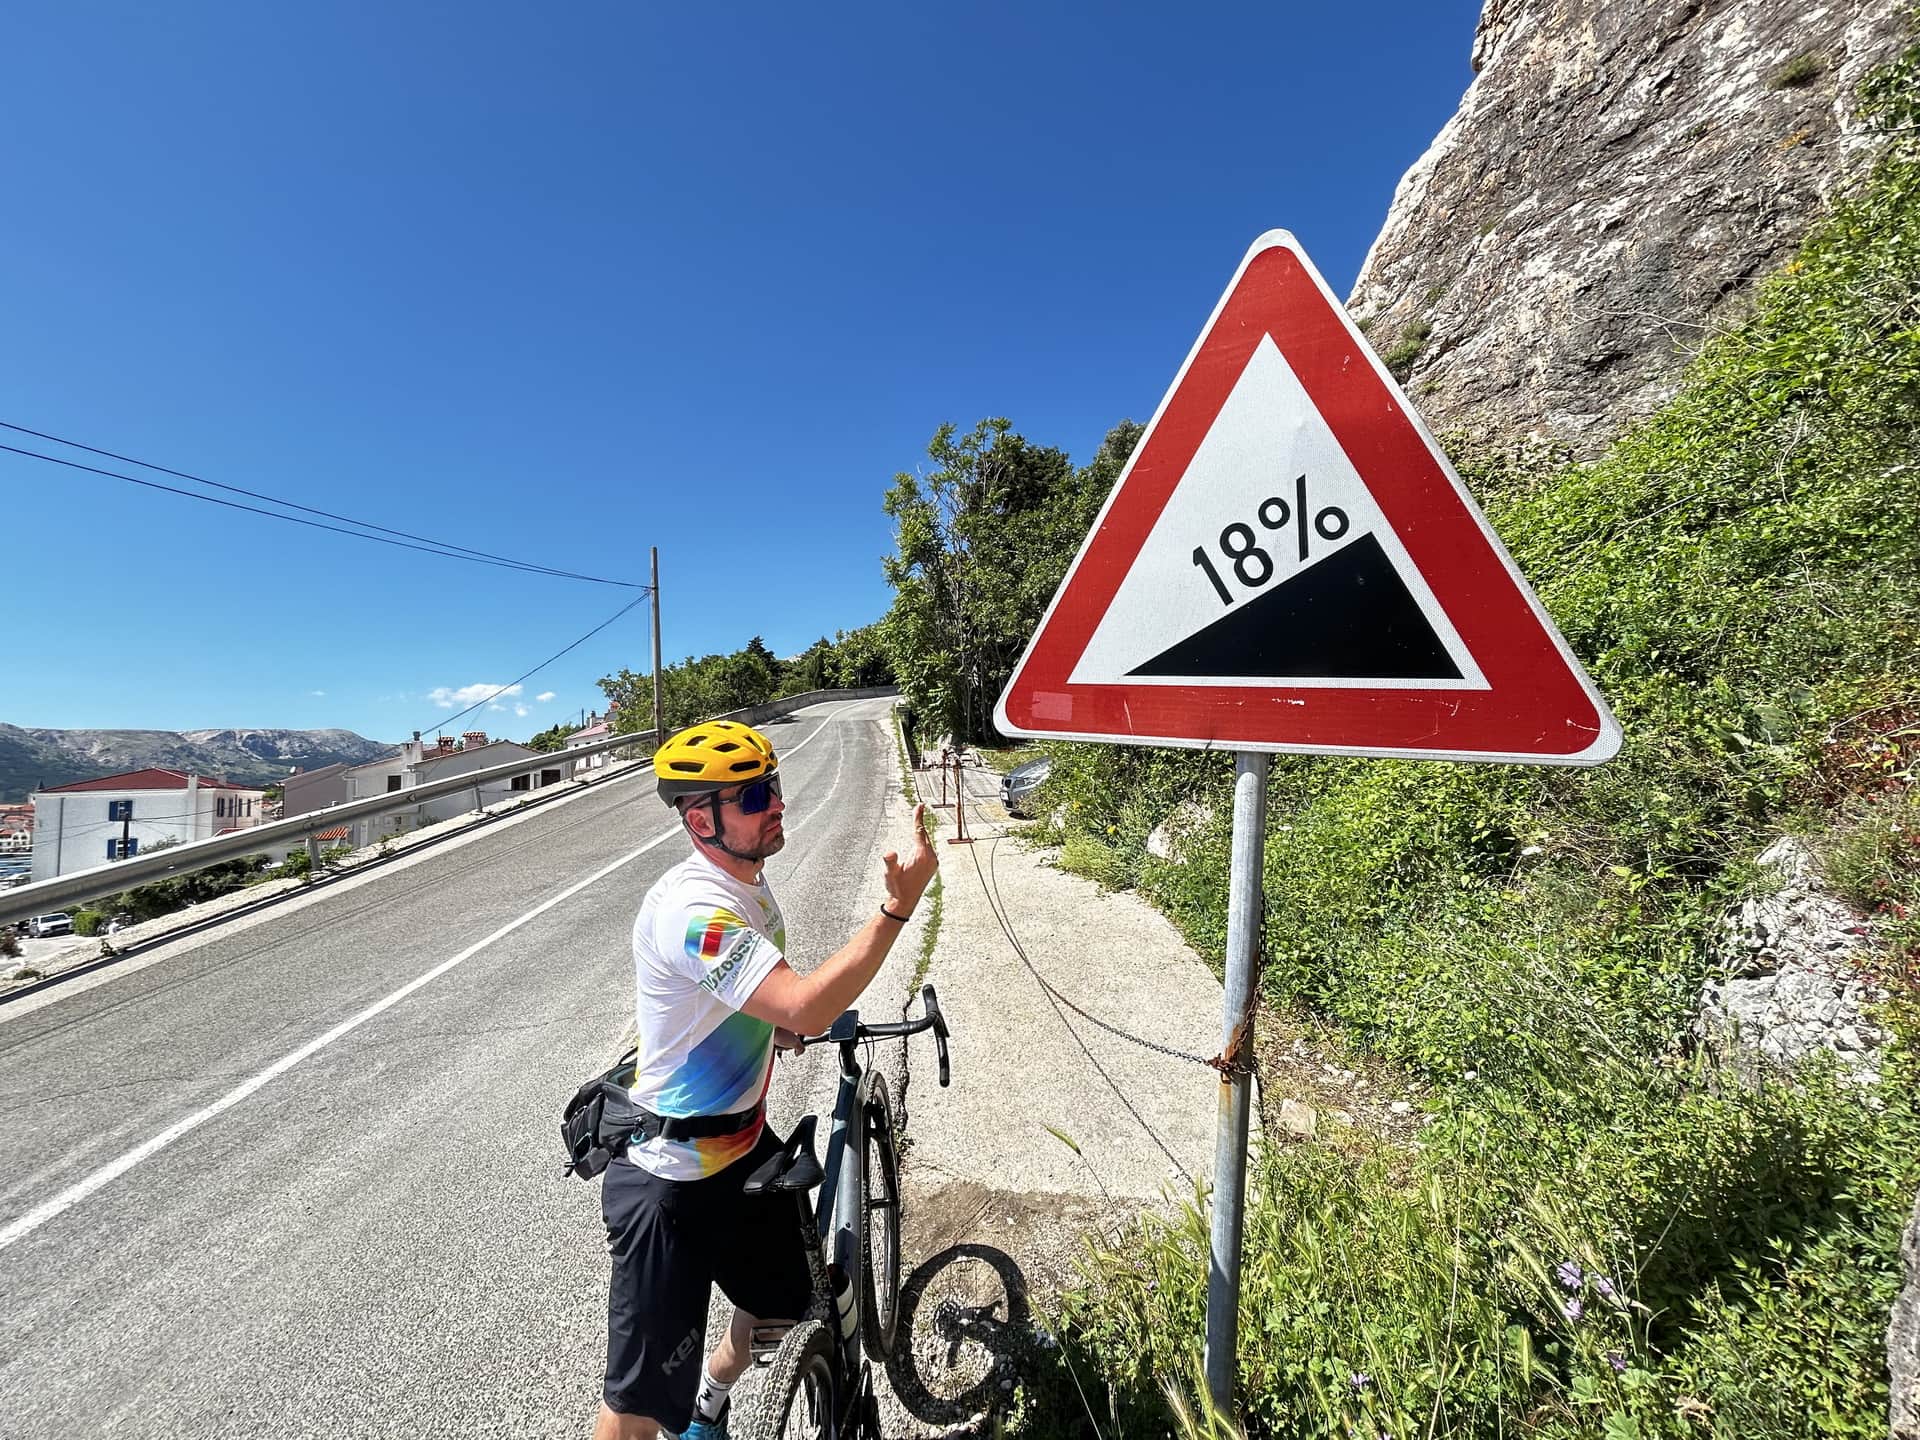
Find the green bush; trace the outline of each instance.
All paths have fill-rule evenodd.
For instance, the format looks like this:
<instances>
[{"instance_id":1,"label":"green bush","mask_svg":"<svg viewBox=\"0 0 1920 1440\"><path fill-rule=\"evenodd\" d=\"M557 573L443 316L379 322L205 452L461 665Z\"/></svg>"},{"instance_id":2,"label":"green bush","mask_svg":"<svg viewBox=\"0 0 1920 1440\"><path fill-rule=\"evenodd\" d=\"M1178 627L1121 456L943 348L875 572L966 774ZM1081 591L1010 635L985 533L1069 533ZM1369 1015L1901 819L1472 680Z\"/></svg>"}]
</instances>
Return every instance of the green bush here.
<instances>
[{"instance_id":1,"label":"green bush","mask_svg":"<svg viewBox=\"0 0 1920 1440\"><path fill-rule=\"evenodd\" d=\"M1253 1436L1443 1435L1876 1436L1885 1432L1884 1352L1877 1347L1901 1272L1897 1243L1920 1167L1910 1088L1879 1112L1831 1074L1717 1094L1696 1075L1644 1060L1587 1057L1569 1044L1557 1086L1521 1102L1501 1091L1443 1098L1418 1152L1303 1146L1264 1149L1251 1172L1238 1349L1242 1423ZM1203 1339L1209 1235L1201 1211L1189 1204L1169 1219L1150 1214L1114 1243L1090 1243L1080 1288L1064 1297L1060 1322L1069 1361L1112 1385L1141 1428L1160 1413L1162 1382L1184 1377Z\"/></svg>"},{"instance_id":2,"label":"green bush","mask_svg":"<svg viewBox=\"0 0 1920 1440\"><path fill-rule=\"evenodd\" d=\"M164 880L137 887L109 898L101 908L106 916L126 912L135 923L163 915L247 887L271 860L265 854L255 854L220 863Z\"/></svg>"},{"instance_id":3,"label":"green bush","mask_svg":"<svg viewBox=\"0 0 1920 1440\"><path fill-rule=\"evenodd\" d=\"M1777 68L1768 79L1769 86L1775 89L1803 87L1810 84L1830 67L1826 57L1816 52L1809 51L1797 54Z\"/></svg>"},{"instance_id":4,"label":"green bush","mask_svg":"<svg viewBox=\"0 0 1920 1440\"><path fill-rule=\"evenodd\" d=\"M93 936L103 930L110 917L109 913L100 910L84 908L74 911L71 918L74 934L82 936Z\"/></svg>"},{"instance_id":5,"label":"green bush","mask_svg":"<svg viewBox=\"0 0 1920 1440\"><path fill-rule=\"evenodd\" d=\"M1412 363L1422 352L1434 328L1429 320L1421 319L1410 324L1394 345L1380 356L1382 363L1397 376L1404 378L1405 373Z\"/></svg>"}]
</instances>

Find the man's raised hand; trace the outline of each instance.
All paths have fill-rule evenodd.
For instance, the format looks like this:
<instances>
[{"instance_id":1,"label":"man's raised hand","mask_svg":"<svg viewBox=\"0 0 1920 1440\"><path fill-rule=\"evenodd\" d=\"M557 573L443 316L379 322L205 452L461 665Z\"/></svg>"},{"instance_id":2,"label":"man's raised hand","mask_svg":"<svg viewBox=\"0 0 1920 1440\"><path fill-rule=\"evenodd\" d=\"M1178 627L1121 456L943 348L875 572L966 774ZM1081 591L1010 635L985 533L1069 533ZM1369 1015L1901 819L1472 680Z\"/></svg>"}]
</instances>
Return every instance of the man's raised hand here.
<instances>
[{"instance_id":1,"label":"man's raised hand","mask_svg":"<svg viewBox=\"0 0 1920 1440\"><path fill-rule=\"evenodd\" d=\"M904 865L900 863L897 853L889 852L884 857L885 879L889 908L902 915L911 913L938 868L938 855L927 833L924 803L915 806L913 821L915 841L911 857Z\"/></svg>"}]
</instances>

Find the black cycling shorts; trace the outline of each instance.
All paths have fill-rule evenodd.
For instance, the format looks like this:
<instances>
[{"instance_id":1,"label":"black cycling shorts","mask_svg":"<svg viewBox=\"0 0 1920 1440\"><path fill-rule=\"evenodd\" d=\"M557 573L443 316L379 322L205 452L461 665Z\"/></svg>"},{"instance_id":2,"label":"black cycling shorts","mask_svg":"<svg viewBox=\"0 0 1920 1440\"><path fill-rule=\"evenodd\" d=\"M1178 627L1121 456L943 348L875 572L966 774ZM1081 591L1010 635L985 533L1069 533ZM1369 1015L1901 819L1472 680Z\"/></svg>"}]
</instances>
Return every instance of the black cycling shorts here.
<instances>
[{"instance_id":1,"label":"black cycling shorts","mask_svg":"<svg viewBox=\"0 0 1920 1440\"><path fill-rule=\"evenodd\" d=\"M756 1168L783 1147L768 1127L748 1155L714 1175L686 1182L658 1178L623 1157L609 1165L603 1178L602 1205L612 1262L608 1315L608 1356L603 1398L611 1411L649 1417L677 1435L688 1427L703 1366L710 1288L715 1283L735 1306L762 1321L803 1319L811 1293L810 1272L800 1238L795 1199L790 1193L747 1198L740 1189Z\"/></svg>"}]
</instances>

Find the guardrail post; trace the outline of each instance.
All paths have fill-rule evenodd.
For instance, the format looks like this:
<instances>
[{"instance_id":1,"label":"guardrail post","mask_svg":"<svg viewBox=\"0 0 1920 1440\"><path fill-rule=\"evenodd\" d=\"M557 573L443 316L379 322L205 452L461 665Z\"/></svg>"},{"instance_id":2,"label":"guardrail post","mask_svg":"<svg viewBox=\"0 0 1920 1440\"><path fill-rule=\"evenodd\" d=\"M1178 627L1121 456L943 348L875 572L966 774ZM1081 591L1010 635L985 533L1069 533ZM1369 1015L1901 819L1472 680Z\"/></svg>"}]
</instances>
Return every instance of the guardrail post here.
<instances>
[{"instance_id":1,"label":"guardrail post","mask_svg":"<svg viewBox=\"0 0 1920 1440\"><path fill-rule=\"evenodd\" d=\"M317 833L310 832L306 838L306 847L309 863L307 878L311 879L321 868L321 860L320 847Z\"/></svg>"}]
</instances>

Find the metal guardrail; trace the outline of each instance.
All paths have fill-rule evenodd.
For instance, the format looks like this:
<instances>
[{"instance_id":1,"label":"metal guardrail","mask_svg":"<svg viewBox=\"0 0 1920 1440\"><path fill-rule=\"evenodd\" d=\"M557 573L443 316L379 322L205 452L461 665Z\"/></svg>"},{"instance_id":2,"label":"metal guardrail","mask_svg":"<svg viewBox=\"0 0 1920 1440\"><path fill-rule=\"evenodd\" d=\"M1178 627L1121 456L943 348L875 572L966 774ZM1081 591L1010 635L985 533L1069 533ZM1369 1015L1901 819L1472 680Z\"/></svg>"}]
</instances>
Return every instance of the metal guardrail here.
<instances>
[{"instance_id":1,"label":"metal guardrail","mask_svg":"<svg viewBox=\"0 0 1920 1440\"><path fill-rule=\"evenodd\" d=\"M55 911L235 858L311 839L316 832L359 819L407 809L523 774L626 748L644 747L650 755L655 735L650 731L628 733L574 748L546 752L412 788L330 806L258 826L176 846L0 892L0 925ZM716 717L754 723L829 700L871 698L897 693L896 686L809 692Z\"/></svg>"}]
</instances>

